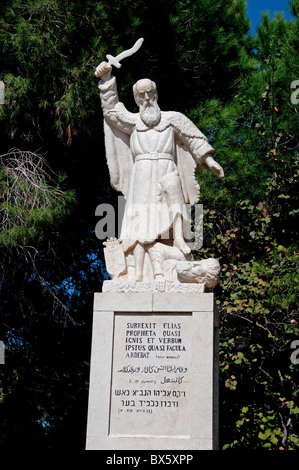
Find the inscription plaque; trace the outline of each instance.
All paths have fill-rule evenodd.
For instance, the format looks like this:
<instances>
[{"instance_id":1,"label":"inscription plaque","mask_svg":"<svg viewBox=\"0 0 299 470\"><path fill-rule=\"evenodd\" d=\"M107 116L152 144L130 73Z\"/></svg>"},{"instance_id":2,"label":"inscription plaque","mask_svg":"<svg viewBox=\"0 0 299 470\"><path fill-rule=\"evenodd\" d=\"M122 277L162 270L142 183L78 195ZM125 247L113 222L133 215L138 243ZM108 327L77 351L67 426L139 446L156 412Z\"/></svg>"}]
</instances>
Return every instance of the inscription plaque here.
<instances>
[{"instance_id":1,"label":"inscription plaque","mask_svg":"<svg viewBox=\"0 0 299 470\"><path fill-rule=\"evenodd\" d=\"M218 446L218 418L217 363L218 326L213 294L207 293L189 295L164 293L95 293L91 361L86 450L119 450L123 449L142 450L210 450Z\"/></svg>"},{"instance_id":2,"label":"inscription plaque","mask_svg":"<svg viewBox=\"0 0 299 470\"><path fill-rule=\"evenodd\" d=\"M115 436L182 436L186 437L190 436L191 411L190 388L192 373L192 330L191 326L192 314L186 313L166 315L162 313L147 314L120 313L115 315L113 356L111 390L110 435Z\"/></svg>"}]
</instances>

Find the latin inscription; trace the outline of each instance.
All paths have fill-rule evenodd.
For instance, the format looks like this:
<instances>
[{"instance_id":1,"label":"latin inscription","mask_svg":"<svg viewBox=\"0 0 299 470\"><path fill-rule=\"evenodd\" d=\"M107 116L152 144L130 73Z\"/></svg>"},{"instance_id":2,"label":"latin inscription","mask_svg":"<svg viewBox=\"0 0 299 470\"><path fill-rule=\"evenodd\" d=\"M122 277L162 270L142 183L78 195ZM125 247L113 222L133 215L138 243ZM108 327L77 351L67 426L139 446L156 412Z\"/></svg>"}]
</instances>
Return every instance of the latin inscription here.
<instances>
[{"instance_id":1,"label":"latin inscription","mask_svg":"<svg viewBox=\"0 0 299 470\"><path fill-rule=\"evenodd\" d=\"M110 435L188 435L191 409L190 400L192 337L192 315L187 313L178 315L164 314L115 314L115 323L111 398Z\"/></svg>"}]
</instances>

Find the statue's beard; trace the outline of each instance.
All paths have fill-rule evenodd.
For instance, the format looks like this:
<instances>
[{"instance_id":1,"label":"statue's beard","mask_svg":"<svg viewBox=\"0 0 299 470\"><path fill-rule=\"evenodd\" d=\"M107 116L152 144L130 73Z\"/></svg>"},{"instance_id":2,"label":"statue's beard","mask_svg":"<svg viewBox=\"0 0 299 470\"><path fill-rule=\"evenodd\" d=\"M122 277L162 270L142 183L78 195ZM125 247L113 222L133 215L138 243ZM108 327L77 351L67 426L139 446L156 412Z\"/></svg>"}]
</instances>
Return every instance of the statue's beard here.
<instances>
[{"instance_id":1,"label":"statue's beard","mask_svg":"<svg viewBox=\"0 0 299 470\"><path fill-rule=\"evenodd\" d=\"M152 126L156 124L160 121L161 115L161 111L159 107L157 102L155 101L150 104L146 103L146 102L141 104L140 107L139 112L140 110L140 116L143 122L148 126Z\"/></svg>"}]
</instances>

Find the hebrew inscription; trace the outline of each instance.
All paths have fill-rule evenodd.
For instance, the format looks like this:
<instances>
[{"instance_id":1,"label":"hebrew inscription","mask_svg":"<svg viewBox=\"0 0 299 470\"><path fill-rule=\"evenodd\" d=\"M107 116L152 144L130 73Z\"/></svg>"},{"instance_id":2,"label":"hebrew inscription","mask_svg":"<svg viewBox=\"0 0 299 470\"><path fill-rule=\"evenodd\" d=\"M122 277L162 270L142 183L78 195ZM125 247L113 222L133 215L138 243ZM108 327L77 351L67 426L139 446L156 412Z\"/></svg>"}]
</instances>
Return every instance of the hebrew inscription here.
<instances>
[{"instance_id":1,"label":"hebrew inscription","mask_svg":"<svg viewBox=\"0 0 299 470\"><path fill-rule=\"evenodd\" d=\"M115 315L114 339L111 396L110 429L110 435L145 436L171 435L176 436L188 436L191 431L189 427L191 422L192 404L191 390L192 366L192 313L172 314L132 314L122 313Z\"/></svg>"}]
</instances>

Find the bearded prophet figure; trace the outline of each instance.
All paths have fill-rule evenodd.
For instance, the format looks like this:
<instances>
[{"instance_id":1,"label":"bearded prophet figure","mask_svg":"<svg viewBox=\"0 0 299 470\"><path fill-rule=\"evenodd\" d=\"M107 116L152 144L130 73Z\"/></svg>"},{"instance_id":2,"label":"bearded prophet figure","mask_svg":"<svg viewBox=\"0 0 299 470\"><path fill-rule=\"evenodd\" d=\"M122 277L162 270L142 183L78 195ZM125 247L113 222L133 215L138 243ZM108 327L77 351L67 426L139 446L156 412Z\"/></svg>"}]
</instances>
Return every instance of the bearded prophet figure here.
<instances>
[{"instance_id":1,"label":"bearded prophet figure","mask_svg":"<svg viewBox=\"0 0 299 470\"><path fill-rule=\"evenodd\" d=\"M101 77L99 87L104 120L106 157L112 186L126 197L126 207L120 236L125 254L133 252L135 265L134 281L142 281L145 252L157 242L163 242L177 248L187 259L190 249L186 241L190 224L186 210L186 204L195 205L199 198L199 186L195 176L196 172L206 166L219 178L224 178L223 168L212 158L215 152L201 131L183 114L176 112L164 112L159 109L157 91L155 83L148 79L141 79L133 87L134 98L139 109L138 113L130 113L118 99L116 78L111 75L111 65L103 61L97 68L97 76Z\"/></svg>"}]
</instances>

